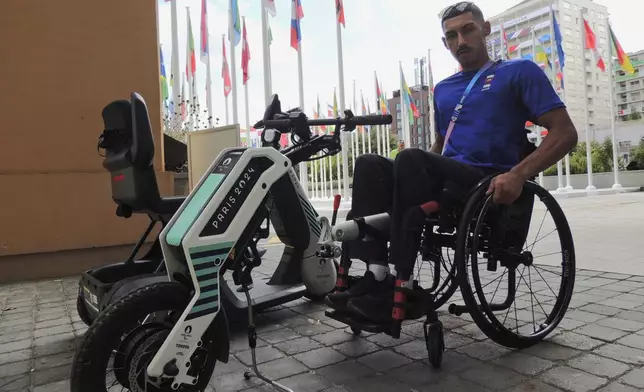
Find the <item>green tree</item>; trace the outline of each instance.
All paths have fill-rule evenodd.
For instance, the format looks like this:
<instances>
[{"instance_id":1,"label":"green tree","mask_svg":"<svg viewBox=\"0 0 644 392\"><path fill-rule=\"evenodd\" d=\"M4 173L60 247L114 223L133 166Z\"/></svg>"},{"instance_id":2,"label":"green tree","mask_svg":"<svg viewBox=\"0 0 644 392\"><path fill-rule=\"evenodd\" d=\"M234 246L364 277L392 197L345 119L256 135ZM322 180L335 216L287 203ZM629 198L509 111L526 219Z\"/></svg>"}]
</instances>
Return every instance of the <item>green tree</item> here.
<instances>
[{"instance_id":1,"label":"green tree","mask_svg":"<svg viewBox=\"0 0 644 392\"><path fill-rule=\"evenodd\" d=\"M591 154L593 169L593 173L613 172L613 149L611 137L607 137L602 143L595 141L591 141ZM573 151L569 154L570 160L570 166L571 174L583 174L587 173L586 142L579 142ZM557 167L554 165L544 171L544 176L557 175ZM622 158L618 158L618 170L625 170L625 163ZM642 146L641 155L644 163L644 144L640 143Z\"/></svg>"},{"instance_id":2,"label":"green tree","mask_svg":"<svg viewBox=\"0 0 644 392\"><path fill-rule=\"evenodd\" d=\"M633 107L631 107L631 112L628 116L628 120L631 121L638 120L642 118L641 112L637 110Z\"/></svg>"}]
</instances>

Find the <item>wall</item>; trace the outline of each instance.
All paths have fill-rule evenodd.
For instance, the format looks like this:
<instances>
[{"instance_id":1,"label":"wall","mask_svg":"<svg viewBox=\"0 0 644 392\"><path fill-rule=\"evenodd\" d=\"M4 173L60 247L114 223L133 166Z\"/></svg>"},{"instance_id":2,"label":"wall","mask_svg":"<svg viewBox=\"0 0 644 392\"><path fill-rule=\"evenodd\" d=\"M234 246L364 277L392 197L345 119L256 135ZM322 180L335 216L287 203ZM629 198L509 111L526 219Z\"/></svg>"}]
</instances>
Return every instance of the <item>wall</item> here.
<instances>
[{"instance_id":1,"label":"wall","mask_svg":"<svg viewBox=\"0 0 644 392\"><path fill-rule=\"evenodd\" d=\"M644 171L619 171L619 182L624 187L644 187ZM598 189L603 189L612 188L614 181L614 174L613 172L606 173L593 173L593 185ZM570 176L570 182L572 187L578 190L582 190L586 189L588 182L587 174L575 174ZM554 176L544 176L543 187L552 191L558 189L558 178L555 174ZM566 177L564 173L563 178L563 185L566 186Z\"/></svg>"},{"instance_id":2,"label":"wall","mask_svg":"<svg viewBox=\"0 0 644 392\"><path fill-rule=\"evenodd\" d=\"M40 277L39 265L15 264L15 257L47 252L58 252L86 248L115 246L134 242L148 222L146 216L126 220L115 216L115 205L111 200L108 174L102 168L96 145L98 136L103 130L101 109L115 99L129 99L129 94L134 91L141 93L147 101L156 143L155 168L163 169L157 27L156 0L129 1L125 0L100 1L70 0L53 2L37 0L4 0L0 21L0 52L7 54L0 62L0 116L3 120L0 147L0 181L3 191L0 195L0 270L0 282L9 276ZM173 194L173 174L158 172L161 194ZM46 276L57 270L48 265ZM73 271L72 267L60 265L62 270Z\"/></svg>"}]
</instances>

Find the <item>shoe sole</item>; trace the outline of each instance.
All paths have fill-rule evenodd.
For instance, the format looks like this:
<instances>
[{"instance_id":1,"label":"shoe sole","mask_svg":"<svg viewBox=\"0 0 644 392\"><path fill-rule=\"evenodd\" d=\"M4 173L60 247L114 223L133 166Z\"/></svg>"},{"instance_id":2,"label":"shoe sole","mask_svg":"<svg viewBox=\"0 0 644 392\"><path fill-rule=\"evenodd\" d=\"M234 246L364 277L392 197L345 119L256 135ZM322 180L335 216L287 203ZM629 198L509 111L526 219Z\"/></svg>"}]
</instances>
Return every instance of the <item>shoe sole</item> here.
<instances>
[{"instance_id":1,"label":"shoe sole","mask_svg":"<svg viewBox=\"0 0 644 392\"><path fill-rule=\"evenodd\" d=\"M373 323L382 324L392 321L392 317L386 320L375 320L366 314L359 308L356 306L350 301L348 302L347 307L348 312L349 312Z\"/></svg>"},{"instance_id":2,"label":"shoe sole","mask_svg":"<svg viewBox=\"0 0 644 392\"><path fill-rule=\"evenodd\" d=\"M331 301L328 297L324 297L324 303L331 308L336 311L341 312L348 312L347 306L345 303L344 305L335 303Z\"/></svg>"}]
</instances>

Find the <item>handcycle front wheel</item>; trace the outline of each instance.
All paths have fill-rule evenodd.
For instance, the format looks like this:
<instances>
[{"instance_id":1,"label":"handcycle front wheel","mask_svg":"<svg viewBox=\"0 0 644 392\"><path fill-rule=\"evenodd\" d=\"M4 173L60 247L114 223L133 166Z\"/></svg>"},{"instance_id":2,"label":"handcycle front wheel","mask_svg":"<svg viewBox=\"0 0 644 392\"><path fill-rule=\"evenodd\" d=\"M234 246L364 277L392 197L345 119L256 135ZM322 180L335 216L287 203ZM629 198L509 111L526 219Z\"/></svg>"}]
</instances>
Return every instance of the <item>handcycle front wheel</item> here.
<instances>
[{"instance_id":1,"label":"handcycle front wheel","mask_svg":"<svg viewBox=\"0 0 644 392\"><path fill-rule=\"evenodd\" d=\"M170 385L164 385L159 388L147 385L144 369L190 301L190 293L185 286L172 282L160 282L138 289L106 308L87 331L82 344L73 360L70 392L106 392L118 388L135 392L143 391L168 392L174 391ZM199 375L199 384L191 387L190 391L204 391L215 365L214 355L207 355L203 365L203 371ZM155 348L154 353L150 352L149 348ZM111 369L115 374L110 374Z\"/></svg>"},{"instance_id":2,"label":"handcycle front wheel","mask_svg":"<svg viewBox=\"0 0 644 392\"><path fill-rule=\"evenodd\" d=\"M467 203L457 231L456 251L457 277L464 302L474 322L490 339L504 346L514 348L525 348L538 343L554 330L564 317L574 291L575 267L575 257L574 244L570 228L562 209L550 192L530 180L524 184L521 197L511 206L498 206L493 203L492 196L486 196L487 184L479 188ZM542 255L534 251L535 245L543 240L551 249ZM511 237L522 244L505 248L500 245L514 242L500 239L499 232L504 232L503 238ZM549 264L537 265L544 257L558 254L562 254ZM552 215L552 223L546 224L546 216L535 218L543 210ZM541 201L546 207L539 209L534 206L535 201ZM555 231L559 233L548 243L547 237ZM508 278L507 286L501 283L504 277ZM533 231L530 223L537 223ZM551 252L555 246L560 252ZM527 288L518 289L523 283ZM514 216L506 211L515 211Z\"/></svg>"}]
</instances>

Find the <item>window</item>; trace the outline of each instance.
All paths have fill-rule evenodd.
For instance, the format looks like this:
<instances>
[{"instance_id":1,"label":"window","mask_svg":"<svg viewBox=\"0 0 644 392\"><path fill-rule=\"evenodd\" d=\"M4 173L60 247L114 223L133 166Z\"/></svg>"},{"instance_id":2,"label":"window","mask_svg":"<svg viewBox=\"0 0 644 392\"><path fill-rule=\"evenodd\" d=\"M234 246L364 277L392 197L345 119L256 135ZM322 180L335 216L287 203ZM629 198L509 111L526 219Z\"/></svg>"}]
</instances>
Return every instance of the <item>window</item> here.
<instances>
[{"instance_id":1,"label":"window","mask_svg":"<svg viewBox=\"0 0 644 392\"><path fill-rule=\"evenodd\" d=\"M604 14L600 12L599 11L598 16L601 20L602 19L604 18Z\"/></svg>"},{"instance_id":2,"label":"window","mask_svg":"<svg viewBox=\"0 0 644 392\"><path fill-rule=\"evenodd\" d=\"M567 28L565 28L564 33L566 35L572 35L572 33L571 29Z\"/></svg>"},{"instance_id":3,"label":"window","mask_svg":"<svg viewBox=\"0 0 644 392\"><path fill-rule=\"evenodd\" d=\"M401 104L399 103L397 103L396 106L397 111L400 112L401 108Z\"/></svg>"},{"instance_id":4,"label":"window","mask_svg":"<svg viewBox=\"0 0 644 392\"><path fill-rule=\"evenodd\" d=\"M569 15L565 15L564 13L563 19L564 21L569 22L571 21L571 17Z\"/></svg>"},{"instance_id":5,"label":"window","mask_svg":"<svg viewBox=\"0 0 644 392\"><path fill-rule=\"evenodd\" d=\"M586 72L586 79L592 79L592 73L590 72Z\"/></svg>"},{"instance_id":6,"label":"window","mask_svg":"<svg viewBox=\"0 0 644 392\"><path fill-rule=\"evenodd\" d=\"M563 3L563 7L567 9L570 9L570 3L569 3L565 1Z\"/></svg>"},{"instance_id":7,"label":"window","mask_svg":"<svg viewBox=\"0 0 644 392\"><path fill-rule=\"evenodd\" d=\"M588 105L593 105L593 98L588 98L587 101Z\"/></svg>"}]
</instances>

